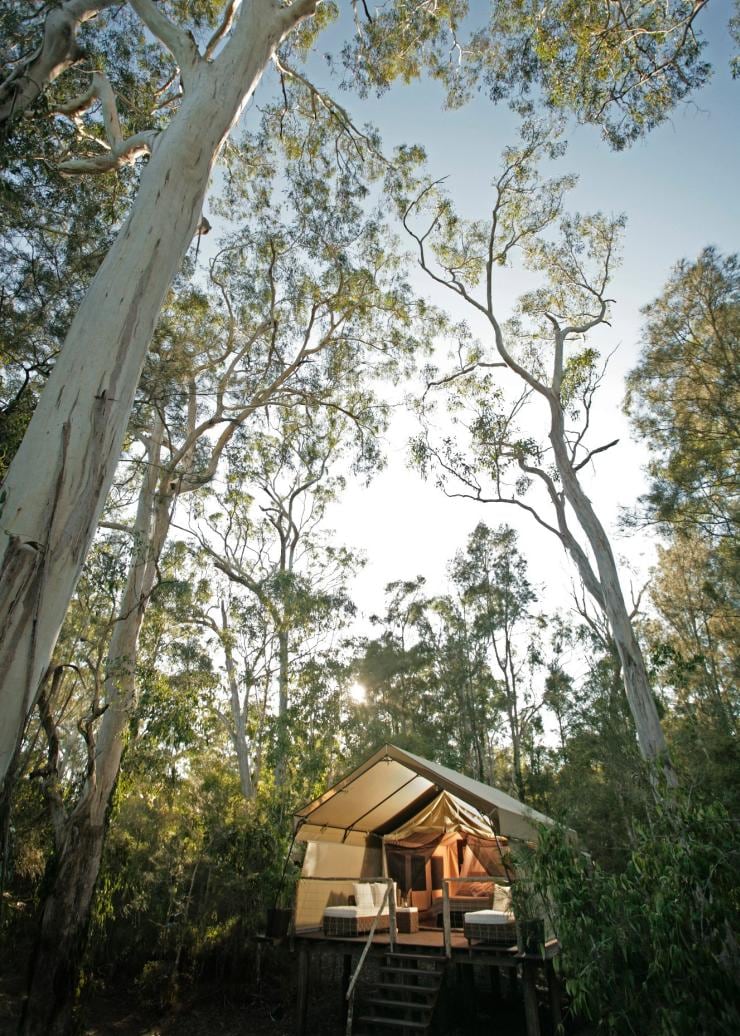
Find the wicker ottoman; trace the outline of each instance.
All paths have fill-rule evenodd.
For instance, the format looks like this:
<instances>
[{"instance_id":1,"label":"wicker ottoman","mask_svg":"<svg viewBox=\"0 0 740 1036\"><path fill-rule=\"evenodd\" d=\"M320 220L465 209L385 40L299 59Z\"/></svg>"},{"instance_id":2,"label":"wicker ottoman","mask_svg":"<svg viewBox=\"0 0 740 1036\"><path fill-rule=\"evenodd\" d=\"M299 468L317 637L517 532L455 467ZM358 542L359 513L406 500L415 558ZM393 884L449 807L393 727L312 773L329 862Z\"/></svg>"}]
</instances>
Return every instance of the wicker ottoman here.
<instances>
[{"instance_id":1,"label":"wicker ottoman","mask_svg":"<svg viewBox=\"0 0 740 1036\"><path fill-rule=\"evenodd\" d=\"M511 913L492 910L482 910L464 914L463 932L469 943L474 940L501 947L516 946L517 942L516 924Z\"/></svg>"},{"instance_id":2,"label":"wicker ottoman","mask_svg":"<svg viewBox=\"0 0 740 1036\"><path fill-rule=\"evenodd\" d=\"M411 934L419 931L419 912L417 907L396 907L396 919L398 932L404 934Z\"/></svg>"}]
</instances>

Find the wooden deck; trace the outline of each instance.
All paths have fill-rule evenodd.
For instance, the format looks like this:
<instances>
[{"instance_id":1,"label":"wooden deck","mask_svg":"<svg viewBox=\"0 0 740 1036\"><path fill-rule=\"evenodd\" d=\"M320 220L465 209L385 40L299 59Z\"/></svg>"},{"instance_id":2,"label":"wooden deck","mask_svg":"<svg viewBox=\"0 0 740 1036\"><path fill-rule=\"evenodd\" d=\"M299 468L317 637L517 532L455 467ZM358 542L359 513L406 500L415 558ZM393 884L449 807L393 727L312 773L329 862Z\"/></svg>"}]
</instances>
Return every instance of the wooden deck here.
<instances>
[{"instance_id":1,"label":"wooden deck","mask_svg":"<svg viewBox=\"0 0 740 1036\"><path fill-rule=\"evenodd\" d=\"M525 960L539 961L552 959L559 953L560 947L556 939L549 940L545 945L545 954L520 954L515 947L498 947L475 940L470 943L461 930L452 929L451 934L452 958L459 963L461 954L468 958L473 953L476 964L481 962L481 956L494 959L496 966L515 966ZM444 954L444 934L441 929L422 928L416 933L397 933L395 939L396 947L414 950L438 951ZM334 946L339 950L343 945L349 948L344 952L352 952L367 942L367 934L354 937L324 935L321 928L297 930L292 937L295 942L307 941L311 943L322 943L327 948ZM372 948L378 947L384 953L390 945L390 933L386 931L374 934Z\"/></svg>"},{"instance_id":2,"label":"wooden deck","mask_svg":"<svg viewBox=\"0 0 740 1036\"><path fill-rule=\"evenodd\" d=\"M398 933L395 940L397 945L420 948L444 950L444 932L440 929L424 928L415 933ZM327 944L346 943L355 945L363 945L367 940L367 934L354 937L326 936L320 928L295 931L295 940L307 939L313 941L326 942ZM373 944L387 948L390 943L390 933L386 931L376 933L373 938ZM461 932L452 931L453 948L467 948L468 943Z\"/></svg>"},{"instance_id":3,"label":"wooden deck","mask_svg":"<svg viewBox=\"0 0 740 1036\"><path fill-rule=\"evenodd\" d=\"M512 977L520 976L523 989L527 1036L541 1036L536 986L537 971L543 971L547 981L550 1016L555 1030L560 1020L560 992L552 961L560 951L559 942L553 938L544 945L544 954L526 954L518 952L517 947L500 947L474 940L470 943L461 930L451 930L451 950L450 963L513 970ZM315 950L327 951L344 957L345 977L349 976L352 957L360 954L367 941L367 934L354 937L326 936L321 928L296 931L291 938L299 956L298 1033L304 1033L310 954ZM422 928L414 933L397 933L395 939L396 952L439 954L445 958L444 932L440 929ZM390 932L375 933L369 948L369 955L381 956L388 952L390 945Z\"/></svg>"}]
</instances>

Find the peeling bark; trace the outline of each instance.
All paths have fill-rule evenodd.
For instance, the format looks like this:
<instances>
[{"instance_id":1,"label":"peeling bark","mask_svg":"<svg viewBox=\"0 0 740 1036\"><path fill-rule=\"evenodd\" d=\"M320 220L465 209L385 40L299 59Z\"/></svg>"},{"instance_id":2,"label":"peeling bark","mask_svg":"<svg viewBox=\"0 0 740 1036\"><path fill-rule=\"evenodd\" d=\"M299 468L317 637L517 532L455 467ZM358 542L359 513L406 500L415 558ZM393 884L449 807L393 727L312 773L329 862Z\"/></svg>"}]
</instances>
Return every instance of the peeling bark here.
<instances>
[{"instance_id":1,"label":"peeling bark","mask_svg":"<svg viewBox=\"0 0 740 1036\"><path fill-rule=\"evenodd\" d=\"M212 166L223 143L257 85L268 61L283 37L315 9L317 0L300 0L289 7L279 7L271 0L253 0L243 5L229 39L213 62L199 61L188 76L189 88L178 111L156 142L128 218L100 268L70 328L69 334L5 481L1 503L3 541L0 547L0 713L0 781L6 772L20 732L33 705L112 481L141 369L166 292L196 231Z\"/></svg>"}]
</instances>

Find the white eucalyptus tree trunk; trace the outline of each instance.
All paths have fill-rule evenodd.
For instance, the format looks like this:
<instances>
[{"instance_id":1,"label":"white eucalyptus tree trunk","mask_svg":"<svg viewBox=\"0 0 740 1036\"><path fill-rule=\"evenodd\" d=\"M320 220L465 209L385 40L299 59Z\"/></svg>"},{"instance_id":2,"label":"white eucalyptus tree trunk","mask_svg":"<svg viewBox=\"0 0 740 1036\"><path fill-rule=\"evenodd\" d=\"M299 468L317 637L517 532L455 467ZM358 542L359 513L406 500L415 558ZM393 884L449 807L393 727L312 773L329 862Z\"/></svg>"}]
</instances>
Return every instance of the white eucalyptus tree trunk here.
<instances>
[{"instance_id":1,"label":"white eucalyptus tree trunk","mask_svg":"<svg viewBox=\"0 0 740 1036\"><path fill-rule=\"evenodd\" d=\"M257 85L267 62L284 36L315 9L318 0L299 0L285 8L270 0L245 0L226 44L213 62L194 56L186 77L186 92L180 109L155 143L128 218L100 268L70 328L69 334L0 494L0 717L0 777L2 781L35 699L112 481L141 369L166 292L193 237L200 215L211 169L222 144Z\"/></svg>"},{"instance_id":2,"label":"white eucalyptus tree trunk","mask_svg":"<svg viewBox=\"0 0 740 1036\"><path fill-rule=\"evenodd\" d=\"M237 757L241 791L247 802L254 798L255 790L252 774L252 762L246 726L246 717L249 701L249 693L242 704L239 688L236 662L234 658L226 606L222 600L221 607L223 638L222 639L230 696L230 705L233 725L231 735Z\"/></svg>"},{"instance_id":3,"label":"white eucalyptus tree trunk","mask_svg":"<svg viewBox=\"0 0 740 1036\"><path fill-rule=\"evenodd\" d=\"M106 707L96 737L89 727L87 779L75 807L67 814L54 816L55 850L47 876L39 929L29 976L28 994L20 1029L22 1036L63 1036L70 1031L82 956L85 946L93 897L99 873L105 839L107 814L118 777L130 715L136 692L136 663L139 638L147 605L156 578L158 562L170 527L171 497L157 492L161 477L159 467L163 427L158 417L147 450L147 468L140 492L133 530L134 547L119 611L109 645L104 686Z\"/></svg>"},{"instance_id":4,"label":"white eucalyptus tree trunk","mask_svg":"<svg viewBox=\"0 0 740 1036\"><path fill-rule=\"evenodd\" d=\"M564 418L562 408L558 400L551 401L551 428L549 437L560 477L564 495L571 507L587 539L597 566L600 595L598 601L606 616L621 665L624 689L635 724L640 750L644 759L660 768L669 786L674 787L677 781L659 716L641 648L636 636L625 601L614 556L608 536L577 476L565 445Z\"/></svg>"}]
</instances>

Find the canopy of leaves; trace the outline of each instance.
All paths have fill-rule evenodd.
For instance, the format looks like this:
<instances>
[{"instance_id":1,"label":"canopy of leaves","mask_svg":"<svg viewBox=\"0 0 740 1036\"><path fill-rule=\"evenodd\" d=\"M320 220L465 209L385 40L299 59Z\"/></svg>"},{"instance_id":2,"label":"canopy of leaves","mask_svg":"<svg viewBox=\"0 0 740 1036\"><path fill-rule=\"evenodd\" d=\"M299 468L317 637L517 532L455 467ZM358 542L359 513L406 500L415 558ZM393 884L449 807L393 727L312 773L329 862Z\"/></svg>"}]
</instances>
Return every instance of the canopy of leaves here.
<instances>
[{"instance_id":1,"label":"canopy of leaves","mask_svg":"<svg viewBox=\"0 0 740 1036\"><path fill-rule=\"evenodd\" d=\"M353 80L363 89L385 90L398 77L407 82L426 72L443 84L449 105L461 105L475 89L484 89L494 101L536 90L549 108L574 112L581 121L600 125L608 142L620 149L664 120L672 106L706 81L710 67L701 60L702 40L695 32L694 21L707 0L675 0L669 4L632 0L623 3L563 2L544 6L534 0L490 4L487 16L481 17L483 5L454 2L391 3L370 14L367 5L354 1L358 36L346 45L342 58Z\"/></svg>"},{"instance_id":2,"label":"canopy of leaves","mask_svg":"<svg viewBox=\"0 0 740 1036\"><path fill-rule=\"evenodd\" d=\"M648 442L653 453L648 470L652 482L645 501L648 517L676 529L697 529L715 541L736 536L740 527L740 425L740 261L736 255L723 256L713 248L706 248L695 262L682 261L675 268L661 295L645 309L646 320L641 360L629 377L627 407L638 433Z\"/></svg>"}]
</instances>

